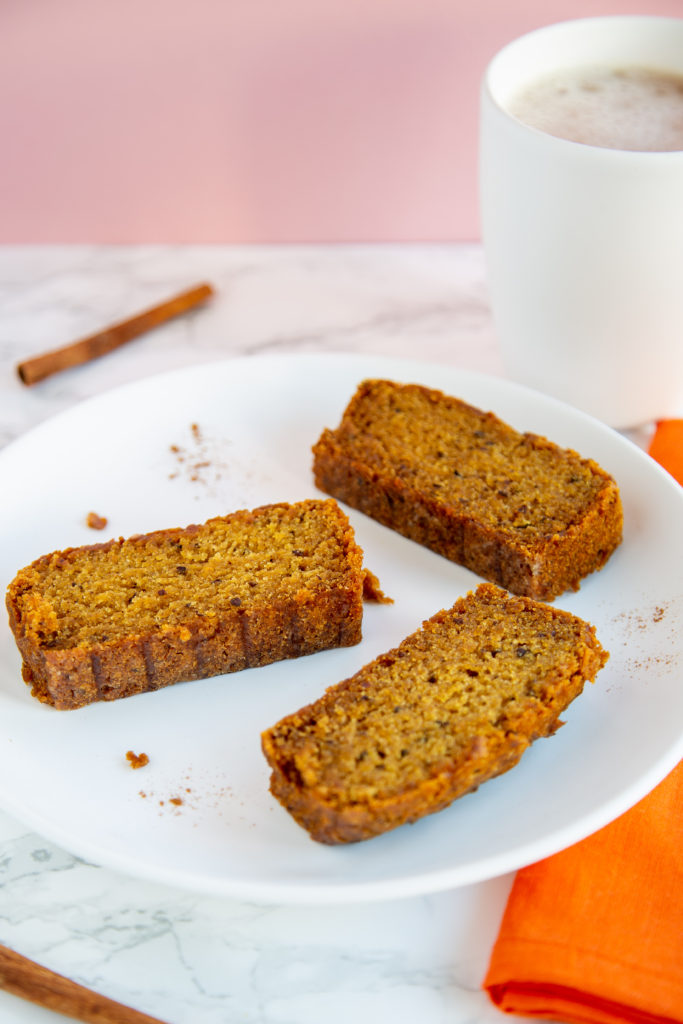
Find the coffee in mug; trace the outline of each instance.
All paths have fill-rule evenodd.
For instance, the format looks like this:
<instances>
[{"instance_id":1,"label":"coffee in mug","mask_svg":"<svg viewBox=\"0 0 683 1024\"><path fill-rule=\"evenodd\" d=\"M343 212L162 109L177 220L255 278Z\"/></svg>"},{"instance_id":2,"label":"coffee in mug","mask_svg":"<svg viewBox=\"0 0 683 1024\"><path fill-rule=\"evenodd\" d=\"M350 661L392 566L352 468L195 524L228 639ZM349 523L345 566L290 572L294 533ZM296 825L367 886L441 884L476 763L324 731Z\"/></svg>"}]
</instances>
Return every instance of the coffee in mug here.
<instances>
[{"instance_id":1,"label":"coffee in mug","mask_svg":"<svg viewBox=\"0 0 683 1024\"><path fill-rule=\"evenodd\" d=\"M623 150L662 152L683 150L683 76L647 67L590 67L560 69L529 84L510 100L509 110L512 115L531 127L558 137L588 145Z\"/></svg>"}]
</instances>

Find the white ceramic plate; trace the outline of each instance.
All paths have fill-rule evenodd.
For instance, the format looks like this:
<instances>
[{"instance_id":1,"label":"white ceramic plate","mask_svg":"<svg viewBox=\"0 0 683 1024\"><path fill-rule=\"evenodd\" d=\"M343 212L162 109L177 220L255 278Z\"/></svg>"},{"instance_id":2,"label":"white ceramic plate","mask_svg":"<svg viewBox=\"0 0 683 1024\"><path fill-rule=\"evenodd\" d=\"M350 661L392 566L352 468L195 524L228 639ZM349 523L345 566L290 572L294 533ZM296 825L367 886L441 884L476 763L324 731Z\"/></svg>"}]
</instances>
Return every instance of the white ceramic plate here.
<instances>
[{"instance_id":1,"label":"white ceramic plate","mask_svg":"<svg viewBox=\"0 0 683 1024\"><path fill-rule=\"evenodd\" d=\"M260 749L260 732L410 633L426 618L478 584L472 574L348 509L368 564L396 604L366 607L361 645L62 713L33 700L20 675L20 659L5 621L0 626L0 800L5 809L54 841L89 860L132 874L188 888L264 902L330 902L389 898L445 889L493 877L555 852L596 830L634 804L668 773L683 753L683 532L683 490L645 454L612 430L553 400L494 378L425 363L370 357L325 355L233 360L147 379L84 403L38 427L1 452L0 583L4 587L19 568L47 551L192 522L261 503L314 496L310 448L324 426L335 426L358 381L370 375L433 385L497 413L517 428L533 430L595 459L618 479L625 508L625 539L606 567L556 604L593 622L611 657L606 667L563 716L567 725L552 738L535 743L515 769L437 814L362 844L332 848L314 843L268 793L269 771ZM105 533L95 533L84 524L90 510L108 518ZM128 750L149 755L149 765L133 771L125 757Z\"/></svg>"}]
</instances>

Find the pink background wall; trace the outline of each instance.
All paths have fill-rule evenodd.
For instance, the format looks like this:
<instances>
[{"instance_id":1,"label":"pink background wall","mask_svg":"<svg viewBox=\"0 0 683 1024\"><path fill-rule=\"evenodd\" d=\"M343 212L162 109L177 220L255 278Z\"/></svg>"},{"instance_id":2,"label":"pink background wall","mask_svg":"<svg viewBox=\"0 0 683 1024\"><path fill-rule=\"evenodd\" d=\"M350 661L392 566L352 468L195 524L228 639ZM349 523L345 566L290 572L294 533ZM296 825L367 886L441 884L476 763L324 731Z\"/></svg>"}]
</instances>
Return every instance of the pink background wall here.
<instances>
[{"instance_id":1,"label":"pink background wall","mask_svg":"<svg viewBox=\"0 0 683 1024\"><path fill-rule=\"evenodd\" d=\"M0 0L0 242L154 242L447 241L479 238L476 191L478 86L487 61L507 40L543 24L574 17L614 13L683 14L683 0L405 0L77 0Z\"/></svg>"}]
</instances>

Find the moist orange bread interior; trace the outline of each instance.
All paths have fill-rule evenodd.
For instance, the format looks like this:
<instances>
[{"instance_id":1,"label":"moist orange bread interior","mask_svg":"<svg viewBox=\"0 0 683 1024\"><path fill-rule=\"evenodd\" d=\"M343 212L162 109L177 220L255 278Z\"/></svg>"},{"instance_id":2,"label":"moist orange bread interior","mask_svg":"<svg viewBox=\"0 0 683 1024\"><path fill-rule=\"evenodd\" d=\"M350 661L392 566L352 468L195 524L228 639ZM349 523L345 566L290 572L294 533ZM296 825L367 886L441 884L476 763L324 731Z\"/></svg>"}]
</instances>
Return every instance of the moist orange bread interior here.
<instances>
[{"instance_id":1,"label":"moist orange bread interior","mask_svg":"<svg viewBox=\"0 0 683 1024\"><path fill-rule=\"evenodd\" d=\"M360 641L364 576L361 553L348 520L336 503L330 499L276 504L212 519L205 523L47 554L19 572L7 591L11 627L24 660L24 676L38 698L62 708L124 696L187 679L231 671Z\"/></svg>"},{"instance_id":2,"label":"moist orange bread interior","mask_svg":"<svg viewBox=\"0 0 683 1024\"><path fill-rule=\"evenodd\" d=\"M511 591L548 600L568 589L577 589L583 576L603 566L621 540L623 515L616 482L593 461L531 433L519 433L489 412L484 412L434 389L382 380L367 380L358 387L335 430L325 429L313 448L315 481L319 488L401 533Z\"/></svg>"},{"instance_id":3,"label":"moist orange bread interior","mask_svg":"<svg viewBox=\"0 0 683 1024\"><path fill-rule=\"evenodd\" d=\"M264 753L272 769L271 791L301 826L320 842L333 844L363 840L446 807L452 801L514 765L534 739L551 734L558 727L560 714L599 670L608 658L589 624L568 613L486 584L425 622L418 631L344 681L328 689L320 699L281 720L261 736Z\"/></svg>"}]
</instances>

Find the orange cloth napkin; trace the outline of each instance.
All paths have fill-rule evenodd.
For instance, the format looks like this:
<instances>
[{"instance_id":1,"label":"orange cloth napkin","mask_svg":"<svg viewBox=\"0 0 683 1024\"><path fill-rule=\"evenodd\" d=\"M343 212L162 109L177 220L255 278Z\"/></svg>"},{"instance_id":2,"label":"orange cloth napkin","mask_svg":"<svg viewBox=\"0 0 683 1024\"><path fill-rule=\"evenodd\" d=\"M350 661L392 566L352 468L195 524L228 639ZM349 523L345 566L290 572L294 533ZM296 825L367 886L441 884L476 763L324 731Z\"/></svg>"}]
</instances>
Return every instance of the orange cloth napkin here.
<instances>
[{"instance_id":1,"label":"orange cloth napkin","mask_svg":"<svg viewBox=\"0 0 683 1024\"><path fill-rule=\"evenodd\" d=\"M483 985L496 1005L507 1013L582 1024L679 1024L683 1024L683 761L659 786L627 813L587 839L554 856L517 872ZM683 485L683 419L658 423L649 451Z\"/></svg>"},{"instance_id":2,"label":"orange cloth napkin","mask_svg":"<svg viewBox=\"0 0 683 1024\"><path fill-rule=\"evenodd\" d=\"M658 423L649 447L649 454L668 470L679 483L683 484L683 419L672 419L662 421Z\"/></svg>"}]
</instances>

